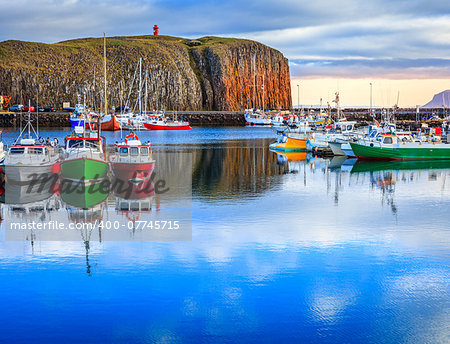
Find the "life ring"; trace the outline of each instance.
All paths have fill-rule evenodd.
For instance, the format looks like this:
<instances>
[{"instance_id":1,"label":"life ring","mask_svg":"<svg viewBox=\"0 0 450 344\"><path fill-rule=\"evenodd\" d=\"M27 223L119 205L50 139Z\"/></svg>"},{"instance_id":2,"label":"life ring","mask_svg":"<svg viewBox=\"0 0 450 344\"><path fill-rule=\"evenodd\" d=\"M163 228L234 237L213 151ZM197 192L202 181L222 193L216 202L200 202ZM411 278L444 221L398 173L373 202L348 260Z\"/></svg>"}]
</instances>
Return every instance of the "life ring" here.
<instances>
[{"instance_id":1,"label":"life ring","mask_svg":"<svg viewBox=\"0 0 450 344\"><path fill-rule=\"evenodd\" d=\"M133 139L137 141L138 140L139 140L138 136L135 134L130 134L126 136L125 139L125 143L127 144L129 139L131 138L135 138Z\"/></svg>"}]
</instances>

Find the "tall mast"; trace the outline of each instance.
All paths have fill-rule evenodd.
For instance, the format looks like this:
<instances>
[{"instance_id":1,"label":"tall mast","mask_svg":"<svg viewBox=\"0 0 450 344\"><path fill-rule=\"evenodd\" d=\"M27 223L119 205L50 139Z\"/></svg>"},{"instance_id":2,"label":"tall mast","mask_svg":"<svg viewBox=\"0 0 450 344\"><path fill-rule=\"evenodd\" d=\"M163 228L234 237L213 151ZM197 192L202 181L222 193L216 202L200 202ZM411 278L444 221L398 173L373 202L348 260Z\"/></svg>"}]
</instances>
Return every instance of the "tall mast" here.
<instances>
[{"instance_id":1,"label":"tall mast","mask_svg":"<svg viewBox=\"0 0 450 344\"><path fill-rule=\"evenodd\" d=\"M37 99L36 110L35 108L36 112L36 118L37 126L36 124L37 132L37 138L39 135L39 122L38 118L39 112L39 86L37 86Z\"/></svg>"},{"instance_id":2,"label":"tall mast","mask_svg":"<svg viewBox=\"0 0 450 344\"><path fill-rule=\"evenodd\" d=\"M142 112L142 100L141 102L142 94L142 58L140 58L139 61L139 113L141 116Z\"/></svg>"},{"instance_id":3,"label":"tall mast","mask_svg":"<svg viewBox=\"0 0 450 344\"><path fill-rule=\"evenodd\" d=\"M107 107L108 109L107 102L107 77L106 72L107 74L106 63L106 36L104 32L104 111L105 117L107 114ZM98 139L100 140L101 125L100 120L100 116L98 116Z\"/></svg>"},{"instance_id":4,"label":"tall mast","mask_svg":"<svg viewBox=\"0 0 450 344\"><path fill-rule=\"evenodd\" d=\"M106 72L107 74L106 65L106 37L104 32L104 113L106 116L108 107L107 104L107 79Z\"/></svg>"},{"instance_id":5,"label":"tall mast","mask_svg":"<svg viewBox=\"0 0 450 344\"><path fill-rule=\"evenodd\" d=\"M92 97L92 109L95 113L95 100L96 84L96 68L94 64L93 84Z\"/></svg>"},{"instance_id":6,"label":"tall mast","mask_svg":"<svg viewBox=\"0 0 450 344\"><path fill-rule=\"evenodd\" d=\"M262 97L263 97L262 102L262 108L264 114L265 104L265 92L264 85L265 87L264 82L264 73L263 71L262 80L262 94L263 92Z\"/></svg>"},{"instance_id":7,"label":"tall mast","mask_svg":"<svg viewBox=\"0 0 450 344\"><path fill-rule=\"evenodd\" d=\"M145 100L144 113L147 113L148 94L148 69L146 69L145 80Z\"/></svg>"},{"instance_id":8,"label":"tall mast","mask_svg":"<svg viewBox=\"0 0 450 344\"><path fill-rule=\"evenodd\" d=\"M255 99L256 95L256 60L256 53L255 55L254 53L252 62L253 76L253 108L256 108L256 103Z\"/></svg>"}]
</instances>

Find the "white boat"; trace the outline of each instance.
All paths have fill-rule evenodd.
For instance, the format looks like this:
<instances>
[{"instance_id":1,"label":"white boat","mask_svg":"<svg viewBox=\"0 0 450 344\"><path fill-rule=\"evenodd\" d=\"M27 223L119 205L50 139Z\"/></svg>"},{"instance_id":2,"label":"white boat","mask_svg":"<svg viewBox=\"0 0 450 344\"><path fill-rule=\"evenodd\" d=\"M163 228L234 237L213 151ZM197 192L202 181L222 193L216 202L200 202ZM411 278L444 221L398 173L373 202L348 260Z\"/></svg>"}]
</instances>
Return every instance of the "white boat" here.
<instances>
[{"instance_id":1,"label":"white boat","mask_svg":"<svg viewBox=\"0 0 450 344\"><path fill-rule=\"evenodd\" d=\"M148 120L148 116L143 114L142 115L131 113L126 113L124 114L120 114L116 115L116 117L122 129L127 130L146 130L144 123Z\"/></svg>"},{"instance_id":2,"label":"white boat","mask_svg":"<svg viewBox=\"0 0 450 344\"><path fill-rule=\"evenodd\" d=\"M272 124L272 120L267 116L264 115L261 110L257 109L246 109L244 113L244 115L247 125L249 125L268 126Z\"/></svg>"},{"instance_id":3,"label":"white boat","mask_svg":"<svg viewBox=\"0 0 450 344\"><path fill-rule=\"evenodd\" d=\"M271 120L271 125L274 126L285 126L285 121L282 115L278 114L274 116L273 116Z\"/></svg>"},{"instance_id":4,"label":"white boat","mask_svg":"<svg viewBox=\"0 0 450 344\"><path fill-rule=\"evenodd\" d=\"M27 183L35 181L40 178L45 177L51 177L52 174L59 173L60 148L56 146L58 143L57 138L50 142L45 142L44 138L39 138L38 134L34 129L31 123L31 116L29 112L27 123L19 135L14 144L10 146L3 160L3 168L7 180L22 183Z\"/></svg>"},{"instance_id":5,"label":"white boat","mask_svg":"<svg viewBox=\"0 0 450 344\"><path fill-rule=\"evenodd\" d=\"M342 121L334 123L336 124L322 132L315 132L310 134L308 138L308 149L313 150L316 148L324 148L329 147L329 142L336 142L337 139L342 140L339 142L347 142L355 133L355 128L356 122L352 121ZM340 155L344 154L340 151Z\"/></svg>"}]
</instances>

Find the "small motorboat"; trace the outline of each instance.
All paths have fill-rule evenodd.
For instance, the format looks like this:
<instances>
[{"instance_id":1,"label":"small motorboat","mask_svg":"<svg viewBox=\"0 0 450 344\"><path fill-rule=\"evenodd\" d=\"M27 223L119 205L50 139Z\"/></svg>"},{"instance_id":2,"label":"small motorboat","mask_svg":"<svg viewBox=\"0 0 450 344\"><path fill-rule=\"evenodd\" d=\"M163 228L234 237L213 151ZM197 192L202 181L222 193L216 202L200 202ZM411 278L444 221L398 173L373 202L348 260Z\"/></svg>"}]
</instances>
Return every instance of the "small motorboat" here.
<instances>
[{"instance_id":1,"label":"small motorboat","mask_svg":"<svg viewBox=\"0 0 450 344\"><path fill-rule=\"evenodd\" d=\"M294 137L294 134L288 134L284 133L278 135L277 141L270 144L269 149L280 152L302 152L306 151L307 147L307 140L303 137L299 135Z\"/></svg>"},{"instance_id":2,"label":"small motorboat","mask_svg":"<svg viewBox=\"0 0 450 344\"><path fill-rule=\"evenodd\" d=\"M30 114L28 114L28 121L16 140L9 148L3 160L2 167L8 181L12 181L22 183L28 183L33 182L43 177L48 178L55 174L59 173L59 161L60 157L57 139L45 142L34 129L31 123Z\"/></svg>"},{"instance_id":3,"label":"small motorboat","mask_svg":"<svg viewBox=\"0 0 450 344\"><path fill-rule=\"evenodd\" d=\"M126 182L139 183L150 178L155 165L155 161L152 157L152 152L150 143L142 143L136 134L133 133L125 137L124 142L114 144L115 152L110 156L109 160L112 172L115 177Z\"/></svg>"},{"instance_id":4,"label":"small motorboat","mask_svg":"<svg viewBox=\"0 0 450 344\"><path fill-rule=\"evenodd\" d=\"M171 120L167 119L164 115L160 115L155 117L151 117L149 116L148 120L144 123L144 127L149 130L190 130L192 129L189 124L188 122L175 120Z\"/></svg>"}]
</instances>

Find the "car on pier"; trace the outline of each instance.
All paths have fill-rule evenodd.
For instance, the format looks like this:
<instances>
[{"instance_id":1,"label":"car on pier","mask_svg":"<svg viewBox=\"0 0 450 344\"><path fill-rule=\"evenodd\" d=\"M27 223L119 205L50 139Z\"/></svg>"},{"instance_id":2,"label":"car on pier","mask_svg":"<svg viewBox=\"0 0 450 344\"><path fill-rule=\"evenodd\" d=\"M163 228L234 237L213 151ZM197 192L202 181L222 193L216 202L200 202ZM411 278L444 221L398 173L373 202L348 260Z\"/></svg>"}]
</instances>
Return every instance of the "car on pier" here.
<instances>
[{"instance_id":1,"label":"car on pier","mask_svg":"<svg viewBox=\"0 0 450 344\"><path fill-rule=\"evenodd\" d=\"M9 111L16 112L23 110L23 105L19 104L14 104L16 105L12 105L9 109Z\"/></svg>"},{"instance_id":2,"label":"car on pier","mask_svg":"<svg viewBox=\"0 0 450 344\"><path fill-rule=\"evenodd\" d=\"M28 105L24 107L23 110L23 111L28 112L28 111L31 112L35 112L35 107L31 106L28 106Z\"/></svg>"},{"instance_id":3,"label":"car on pier","mask_svg":"<svg viewBox=\"0 0 450 344\"><path fill-rule=\"evenodd\" d=\"M44 111L47 112L56 112L56 108L55 108L52 106L48 106L44 108Z\"/></svg>"}]
</instances>

